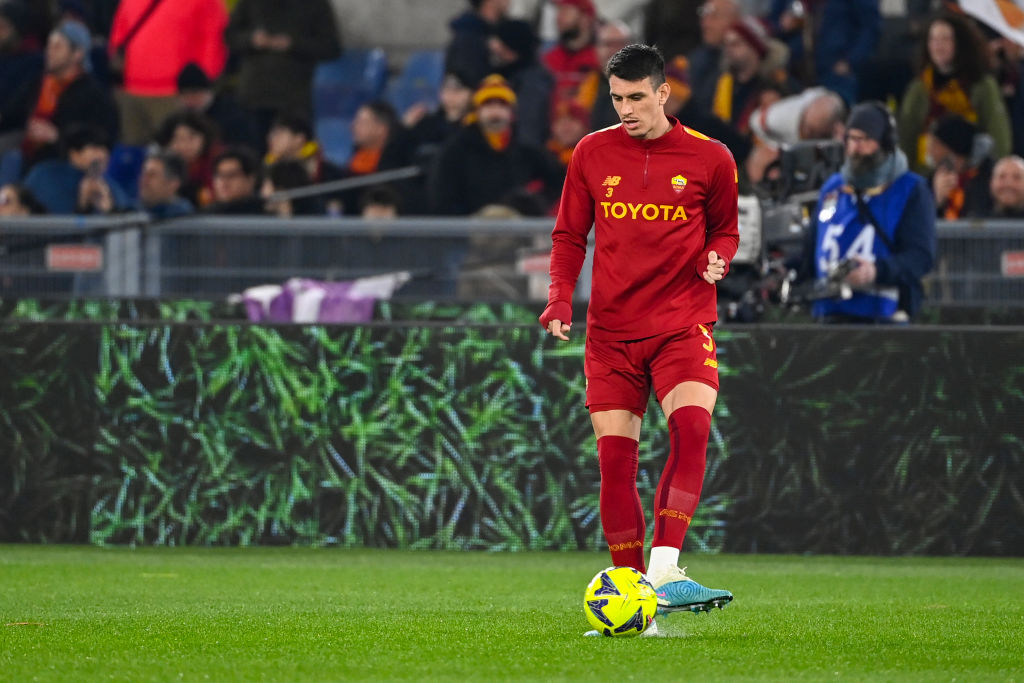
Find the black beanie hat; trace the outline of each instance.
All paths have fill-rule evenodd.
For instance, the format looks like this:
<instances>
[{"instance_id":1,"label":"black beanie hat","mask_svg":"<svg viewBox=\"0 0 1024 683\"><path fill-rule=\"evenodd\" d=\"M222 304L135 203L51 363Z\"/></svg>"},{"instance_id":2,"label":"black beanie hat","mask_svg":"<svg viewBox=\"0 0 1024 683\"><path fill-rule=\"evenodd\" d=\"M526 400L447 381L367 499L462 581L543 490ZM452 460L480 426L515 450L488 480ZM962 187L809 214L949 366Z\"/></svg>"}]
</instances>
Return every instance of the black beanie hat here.
<instances>
[{"instance_id":1,"label":"black beanie hat","mask_svg":"<svg viewBox=\"0 0 1024 683\"><path fill-rule=\"evenodd\" d=\"M857 105L853 108L846 123L847 129L856 129L863 132L869 137L877 142L887 151L892 151L894 133L891 129L890 114L881 103L866 102Z\"/></svg>"},{"instance_id":2,"label":"black beanie hat","mask_svg":"<svg viewBox=\"0 0 1024 683\"><path fill-rule=\"evenodd\" d=\"M974 125L958 115L948 114L935 122L931 128L932 135L960 157L969 157L973 147L974 138L978 131Z\"/></svg>"},{"instance_id":3,"label":"black beanie hat","mask_svg":"<svg viewBox=\"0 0 1024 683\"><path fill-rule=\"evenodd\" d=\"M212 88L212 82L200 66L194 62L190 62L183 67L177 78L177 86L178 92L201 90L207 90Z\"/></svg>"}]
</instances>

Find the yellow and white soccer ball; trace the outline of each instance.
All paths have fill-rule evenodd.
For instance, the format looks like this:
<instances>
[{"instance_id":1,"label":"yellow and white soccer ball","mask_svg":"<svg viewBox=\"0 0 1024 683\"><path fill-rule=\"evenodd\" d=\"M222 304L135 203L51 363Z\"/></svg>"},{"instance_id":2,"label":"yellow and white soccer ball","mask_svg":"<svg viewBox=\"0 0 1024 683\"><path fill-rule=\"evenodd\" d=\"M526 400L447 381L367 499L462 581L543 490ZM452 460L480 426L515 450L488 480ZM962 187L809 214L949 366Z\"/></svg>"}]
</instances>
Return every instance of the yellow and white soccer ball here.
<instances>
[{"instance_id":1,"label":"yellow and white soccer ball","mask_svg":"<svg viewBox=\"0 0 1024 683\"><path fill-rule=\"evenodd\" d=\"M589 623L599 632L608 637L626 637L639 635L650 625L656 615L657 599L655 590L642 573L630 567L610 567L596 574L586 588L584 599L584 610Z\"/></svg>"}]
</instances>

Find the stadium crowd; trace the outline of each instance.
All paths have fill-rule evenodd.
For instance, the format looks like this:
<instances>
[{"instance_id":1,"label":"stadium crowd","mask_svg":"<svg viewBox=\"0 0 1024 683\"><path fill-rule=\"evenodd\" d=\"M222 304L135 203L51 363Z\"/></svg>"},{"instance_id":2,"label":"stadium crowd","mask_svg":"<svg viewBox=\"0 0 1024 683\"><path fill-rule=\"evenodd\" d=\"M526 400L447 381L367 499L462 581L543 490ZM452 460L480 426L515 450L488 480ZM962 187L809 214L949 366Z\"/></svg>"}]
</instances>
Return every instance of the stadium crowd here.
<instances>
[{"instance_id":1,"label":"stadium crowd","mask_svg":"<svg viewBox=\"0 0 1024 683\"><path fill-rule=\"evenodd\" d=\"M192 213L292 215L471 215L500 205L517 215L550 215L555 209L571 150L587 132L616 123L602 66L611 54L630 42L654 43L664 53L672 96L665 110L686 124L726 143L741 169L741 191L750 192L772 175L781 147L805 139L843 139L846 114L858 101L881 100L898 120L899 142L913 169L928 178L940 219L1024 215L1024 47L964 13L956 4L925 0L904 0L899 11L882 16L878 0L649 0L637 31L618 17L601 15L593 0L542 0L536 17L509 17L509 0L468 0L464 12L452 18L434 105L418 102L401 110L385 97L352 102L348 150L318 141L321 99L314 92L317 66L341 59L344 50L330 0L174 0L62 0L50 2L0 0L0 173L0 216L39 213L107 213L141 209L160 219ZM421 177L315 197L271 202L266 198L278 191L409 166L423 168ZM538 30L541 10L553 14L557 38L544 41Z\"/></svg>"}]
</instances>

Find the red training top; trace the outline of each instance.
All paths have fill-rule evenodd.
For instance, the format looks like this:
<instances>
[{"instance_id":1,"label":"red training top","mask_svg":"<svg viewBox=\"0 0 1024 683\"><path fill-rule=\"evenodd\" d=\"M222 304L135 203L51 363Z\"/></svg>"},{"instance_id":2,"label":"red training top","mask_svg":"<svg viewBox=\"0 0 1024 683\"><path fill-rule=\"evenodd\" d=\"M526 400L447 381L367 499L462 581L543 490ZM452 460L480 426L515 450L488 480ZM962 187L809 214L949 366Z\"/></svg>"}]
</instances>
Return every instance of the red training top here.
<instances>
[{"instance_id":1,"label":"red training top","mask_svg":"<svg viewBox=\"0 0 1024 683\"><path fill-rule=\"evenodd\" d=\"M124 88L126 92L140 96L171 96L177 94L177 77L187 63L196 62L211 80L216 80L224 68L227 58L227 49L223 34L230 20L223 0L177 0L160 3L139 27L133 36L128 35L142 19L146 10L151 4L150 0L121 0L114 16L109 42L109 49L112 55L130 36L130 41L124 48Z\"/></svg>"},{"instance_id":2,"label":"red training top","mask_svg":"<svg viewBox=\"0 0 1024 683\"><path fill-rule=\"evenodd\" d=\"M592 287L586 333L594 339L615 341L640 339L717 320L716 287L703 279L711 249L729 264L738 247L737 169L731 153L723 144L686 127L670 116L672 128L655 140L632 139L620 124L587 135L576 147L568 169L552 239L549 304L559 303L568 310L585 255L587 237L593 224L596 228Z\"/></svg>"},{"instance_id":3,"label":"red training top","mask_svg":"<svg viewBox=\"0 0 1024 683\"><path fill-rule=\"evenodd\" d=\"M554 90L551 97L552 111L561 102L574 99L582 83L590 73L600 71L601 66L598 60L596 49L592 44L574 52L561 45L557 45L542 56L543 65L554 75L555 83Z\"/></svg>"}]
</instances>

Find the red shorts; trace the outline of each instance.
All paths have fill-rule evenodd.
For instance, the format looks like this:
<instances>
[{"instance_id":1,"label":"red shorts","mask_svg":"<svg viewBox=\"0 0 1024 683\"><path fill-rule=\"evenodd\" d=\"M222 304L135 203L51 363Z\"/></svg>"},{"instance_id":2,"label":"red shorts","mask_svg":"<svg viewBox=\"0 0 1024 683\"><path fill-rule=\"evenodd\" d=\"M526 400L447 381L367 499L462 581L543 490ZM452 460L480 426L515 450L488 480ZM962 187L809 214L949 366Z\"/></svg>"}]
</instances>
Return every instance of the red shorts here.
<instances>
[{"instance_id":1,"label":"red shorts","mask_svg":"<svg viewBox=\"0 0 1024 683\"><path fill-rule=\"evenodd\" d=\"M711 325L699 325L635 341L602 341L586 338L584 369L587 382L586 391L587 406L590 412L618 409L627 410L642 417L647 407L652 385L659 403L677 384L688 381L697 381L709 385L717 391L719 387L718 374L717 348L712 336Z\"/></svg>"}]
</instances>

